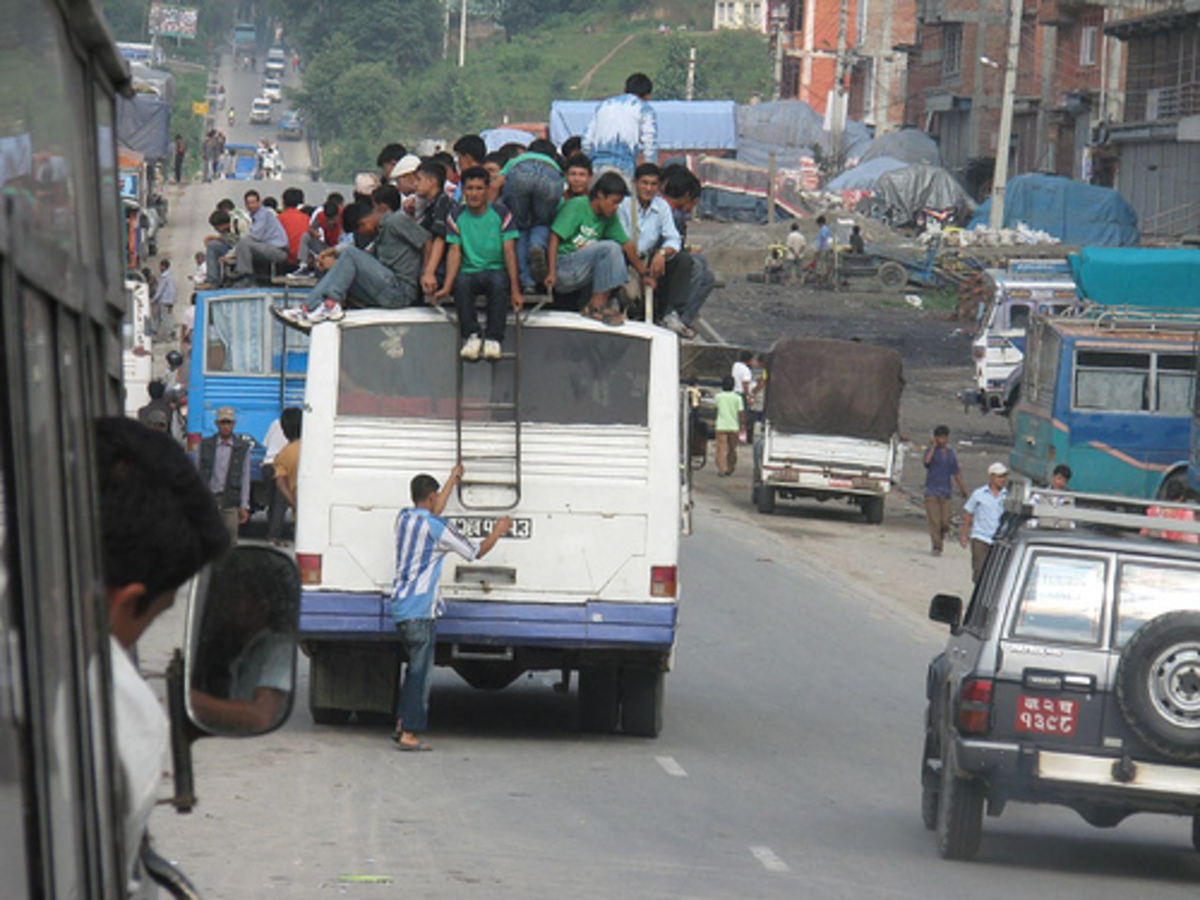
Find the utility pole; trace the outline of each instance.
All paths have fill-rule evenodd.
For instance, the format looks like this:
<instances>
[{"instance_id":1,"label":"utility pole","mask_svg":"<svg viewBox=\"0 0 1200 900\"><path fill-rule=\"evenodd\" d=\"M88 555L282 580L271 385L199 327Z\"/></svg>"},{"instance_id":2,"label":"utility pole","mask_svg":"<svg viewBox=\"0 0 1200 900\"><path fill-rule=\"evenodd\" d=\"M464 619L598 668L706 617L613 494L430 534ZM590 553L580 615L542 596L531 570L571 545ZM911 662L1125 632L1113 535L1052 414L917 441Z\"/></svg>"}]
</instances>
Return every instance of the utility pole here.
<instances>
[{"instance_id":1,"label":"utility pole","mask_svg":"<svg viewBox=\"0 0 1200 900\"><path fill-rule=\"evenodd\" d=\"M467 34L467 0L462 0L461 4L459 36L458 59L458 67L462 69L465 65L466 42Z\"/></svg>"},{"instance_id":2,"label":"utility pole","mask_svg":"<svg viewBox=\"0 0 1200 900\"><path fill-rule=\"evenodd\" d=\"M845 122L844 95L845 64L847 52L847 0L840 0L837 41L837 52L835 68L835 81L832 102L831 128L832 170L836 173L841 169L842 143Z\"/></svg>"},{"instance_id":3,"label":"utility pole","mask_svg":"<svg viewBox=\"0 0 1200 900\"><path fill-rule=\"evenodd\" d=\"M783 17L779 15L781 7L776 6L771 13L775 46L774 58L773 99L778 100L782 98L782 88L784 45Z\"/></svg>"},{"instance_id":4,"label":"utility pole","mask_svg":"<svg viewBox=\"0 0 1200 900\"><path fill-rule=\"evenodd\" d=\"M1008 179L1009 157L1017 73L1019 62L1022 11L1022 0L1009 0L1009 11L1010 16L1001 108L992 188L989 227L995 231L1003 227L1006 183Z\"/></svg>"},{"instance_id":5,"label":"utility pole","mask_svg":"<svg viewBox=\"0 0 1200 900\"><path fill-rule=\"evenodd\" d=\"M451 0L443 0L444 10L443 33L442 60L448 58L449 52L450 26L451 13L450 8Z\"/></svg>"},{"instance_id":6,"label":"utility pole","mask_svg":"<svg viewBox=\"0 0 1200 900\"><path fill-rule=\"evenodd\" d=\"M685 95L686 100L690 101L694 100L695 86L696 49L694 46L689 48L689 53Z\"/></svg>"}]
</instances>

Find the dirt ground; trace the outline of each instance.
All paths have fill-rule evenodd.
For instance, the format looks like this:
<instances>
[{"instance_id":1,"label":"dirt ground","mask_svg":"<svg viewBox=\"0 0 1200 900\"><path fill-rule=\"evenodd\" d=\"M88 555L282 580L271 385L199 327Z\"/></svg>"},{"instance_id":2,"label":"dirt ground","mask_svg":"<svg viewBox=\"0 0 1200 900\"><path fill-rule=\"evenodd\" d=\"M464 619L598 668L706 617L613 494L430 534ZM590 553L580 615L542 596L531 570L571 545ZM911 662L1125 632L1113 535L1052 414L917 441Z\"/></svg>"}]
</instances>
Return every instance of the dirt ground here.
<instances>
[{"instance_id":1,"label":"dirt ground","mask_svg":"<svg viewBox=\"0 0 1200 900\"><path fill-rule=\"evenodd\" d=\"M781 546L810 558L813 565L844 580L847 586L901 602L922 615L934 592L968 593L970 586L968 554L949 540L943 557L931 557L923 510L924 471L920 456L935 424L947 424L969 490L985 482L989 463L1006 459L1011 445L1008 419L965 409L956 396L971 379L971 325L953 320L948 312L917 309L895 294L837 292L748 282L744 276L725 276L726 286L713 293L702 314L730 344L766 350L779 338L793 336L852 338L897 349L904 361L906 383L901 410L901 428L907 442L902 482L888 499L884 525L867 526L857 508L836 500L823 505L814 500L780 502L773 517L759 515L751 502L751 448L742 447L735 476L718 480L711 462L695 474L697 516L714 515L766 525L782 539ZM689 237L699 243L723 227L701 222Z\"/></svg>"}]
</instances>

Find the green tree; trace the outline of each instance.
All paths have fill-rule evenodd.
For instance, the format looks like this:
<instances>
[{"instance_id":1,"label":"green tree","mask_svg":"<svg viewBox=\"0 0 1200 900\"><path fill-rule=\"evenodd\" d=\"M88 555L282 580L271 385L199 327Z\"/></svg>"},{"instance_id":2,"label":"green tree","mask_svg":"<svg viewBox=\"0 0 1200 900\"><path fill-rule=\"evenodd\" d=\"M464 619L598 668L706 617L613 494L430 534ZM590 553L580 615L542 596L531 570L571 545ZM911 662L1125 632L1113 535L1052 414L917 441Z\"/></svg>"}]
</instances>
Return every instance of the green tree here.
<instances>
[{"instance_id":1,"label":"green tree","mask_svg":"<svg viewBox=\"0 0 1200 900\"><path fill-rule=\"evenodd\" d=\"M756 95L770 97L773 86L773 63L767 38L761 34L747 30L720 30L704 44L702 52L703 63L697 62L698 78L702 66L704 82L704 91L697 90L696 98L711 99L732 99L738 102L746 102Z\"/></svg>"},{"instance_id":2,"label":"green tree","mask_svg":"<svg viewBox=\"0 0 1200 900\"><path fill-rule=\"evenodd\" d=\"M665 57L661 66L653 76L655 99L678 100L686 99L687 77L691 44L675 35L668 39ZM705 68L698 65L695 74L694 96L699 97L704 95L705 85Z\"/></svg>"}]
</instances>

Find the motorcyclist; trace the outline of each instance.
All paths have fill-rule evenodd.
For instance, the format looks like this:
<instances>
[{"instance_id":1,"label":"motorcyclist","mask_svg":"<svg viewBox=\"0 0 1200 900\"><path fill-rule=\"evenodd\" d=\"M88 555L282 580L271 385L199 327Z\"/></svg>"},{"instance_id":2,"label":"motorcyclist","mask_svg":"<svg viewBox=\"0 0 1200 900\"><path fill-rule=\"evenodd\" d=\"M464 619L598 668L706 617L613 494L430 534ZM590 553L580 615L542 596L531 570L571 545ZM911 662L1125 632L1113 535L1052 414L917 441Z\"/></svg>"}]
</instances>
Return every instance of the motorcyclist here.
<instances>
[{"instance_id":1,"label":"motorcyclist","mask_svg":"<svg viewBox=\"0 0 1200 900\"><path fill-rule=\"evenodd\" d=\"M227 116L229 126L233 126L235 124L236 116L236 112L234 107L230 106Z\"/></svg>"}]
</instances>

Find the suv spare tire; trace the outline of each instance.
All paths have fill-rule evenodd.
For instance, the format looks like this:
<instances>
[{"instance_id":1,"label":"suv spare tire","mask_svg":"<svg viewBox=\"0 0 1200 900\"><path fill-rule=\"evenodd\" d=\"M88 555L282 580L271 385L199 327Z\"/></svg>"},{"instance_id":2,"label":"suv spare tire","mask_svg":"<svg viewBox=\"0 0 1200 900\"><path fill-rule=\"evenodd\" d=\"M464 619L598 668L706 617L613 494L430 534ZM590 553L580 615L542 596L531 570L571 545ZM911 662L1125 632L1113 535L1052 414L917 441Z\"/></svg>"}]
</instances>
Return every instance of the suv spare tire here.
<instances>
[{"instance_id":1,"label":"suv spare tire","mask_svg":"<svg viewBox=\"0 0 1200 900\"><path fill-rule=\"evenodd\" d=\"M1116 696L1119 708L1132 730L1154 750L1171 759L1181 761L1200 761L1200 612L1182 611L1162 615L1142 626L1127 643L1122 653L1116 687Z\"/></svg>"}]
</instances>

